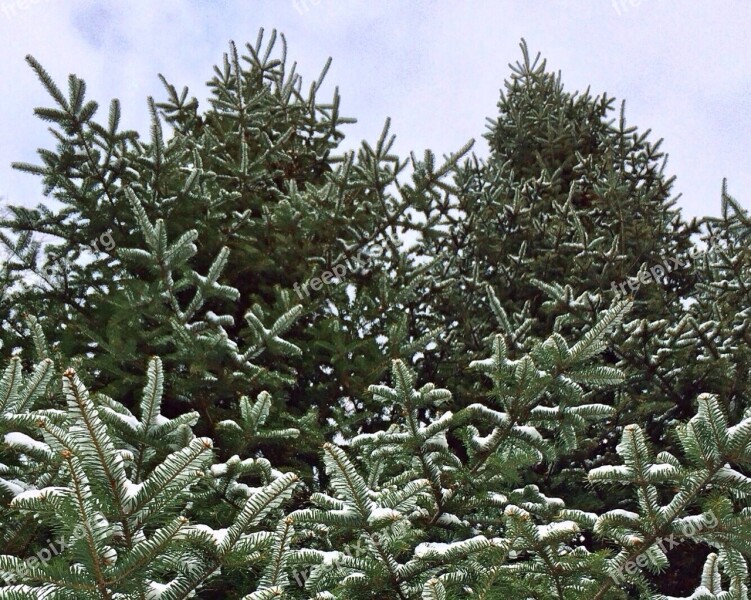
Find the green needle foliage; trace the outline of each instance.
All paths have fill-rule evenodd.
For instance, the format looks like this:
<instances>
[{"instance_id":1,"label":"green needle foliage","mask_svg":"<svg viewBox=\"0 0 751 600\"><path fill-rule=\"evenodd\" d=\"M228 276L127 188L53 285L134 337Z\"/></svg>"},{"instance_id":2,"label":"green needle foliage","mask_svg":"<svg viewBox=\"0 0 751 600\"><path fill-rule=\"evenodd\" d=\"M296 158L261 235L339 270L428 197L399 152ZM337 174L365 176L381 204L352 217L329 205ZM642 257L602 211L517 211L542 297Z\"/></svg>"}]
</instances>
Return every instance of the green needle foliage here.
<instances>
[{"instance_id":1,"label":"green needle foliage","mask_svg":"<svg viewBox=\"0 0 751 600\"><path fill-rule=\"evenodd\" d=\"M262 528L291 494L298 481L297 475L261 471L264 481L253 490L237 480L248 472L248 465L230 470L226 465L215 464L212 440L194 436L190 428L199 416L192 412L170 420L160 412L163 382L161 360L151 359L138 419L121 404L107 397L92 397L73 369L66 369L61 376L65 410L40 408L55 368L49 359L41 362L25 377L16 359L7 367L2 383L5 445L0 473L2 490L13 498L2 513L5 554L0 555L0 567L7 586L0 588L2 598L145 598L184 598L200 585L210 587L218 568L235 569L263 565L261 558L274 544L273 532ZM192 517L195 510L206 511L210 502L223 502L231 507L224 519L227 526L217 531ZM18 556L37 549L40 539L54 540L31 560ZM233 486L232 498L226 493Z\"/></svg>"},{"instance_id":2,"label":"green needle foliage","mask_svg":"<svg viewBox=\"0 0 751 600\"><path fill-rule=\"evenodd\" d=\"M379 139L352 152L340 152L345 124L338 90L323 100L325 72L306 88L288 60L285 36L261 32L254 44L230 47L211 77L206 107L162 77L166 98L147 100L152 125L146 135L120 129L121 105L114 99L103 123L82 79L71 74L65 93L35 58L26 57L52 101L34 113L49 124L55 147L39 151L40 163L14 166L40 177L48 200L35 208L8 205L0 224L0 599L176 600L186 598L321 600L492 600L747 599L751 548L751 251L751 218L723 183L720 216L686 223L676 205L660 144L628 124L610 96L573 93L523 44L487 134L490 153L485 160L470 154L472 141L444 159L395 156L388 119Z\"/></svg>"}]
</instances>

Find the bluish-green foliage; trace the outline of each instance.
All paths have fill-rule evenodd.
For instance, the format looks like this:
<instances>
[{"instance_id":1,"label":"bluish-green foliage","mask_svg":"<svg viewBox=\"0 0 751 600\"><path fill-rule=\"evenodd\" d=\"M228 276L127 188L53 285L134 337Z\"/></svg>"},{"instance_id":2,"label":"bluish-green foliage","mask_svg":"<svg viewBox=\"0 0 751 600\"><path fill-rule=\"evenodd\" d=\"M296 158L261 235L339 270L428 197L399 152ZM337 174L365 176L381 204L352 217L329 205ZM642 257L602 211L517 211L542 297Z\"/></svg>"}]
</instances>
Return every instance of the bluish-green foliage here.
<instances>
[{"instance_id":1,"label":"bluish-green foliage","mask_svg":"<svg viewBox=\"0 0 751 600\"><path fill-rule=\"evenodd\" d=\"M40 150L41 165L16 165L43 178L44 189L62 208L10 206L0 226L0 499L0 598L176 600L187 597L310 600L417 600L531 598L557 600L640 598L746 599L751 551L751 384L751 264L749 215L723 188L721 217L687 224L675 206L659 145L612 115L612 98L570 93L522 43L523 60L514 65L489 131L490 157L468 157L471 143L439 164L429 151L421 161L394 156L388 121L380 138L355 153L335 155L343 136L338 92L329 103L319 99L328 65L307 92L286 61L286 41L275 33L240 50L233 44L214 74L207 108L165 81L166 100L148 100L153 122L147 139L119 128L121 105L113 100L106 123L96 122L97 103L86 99L83 79L70 75L66 96L40 64L27 58L54 102L35 113L53 126L55 150ZM651 280L633 280L656 266Z\"/></svg>"}]
</instances>

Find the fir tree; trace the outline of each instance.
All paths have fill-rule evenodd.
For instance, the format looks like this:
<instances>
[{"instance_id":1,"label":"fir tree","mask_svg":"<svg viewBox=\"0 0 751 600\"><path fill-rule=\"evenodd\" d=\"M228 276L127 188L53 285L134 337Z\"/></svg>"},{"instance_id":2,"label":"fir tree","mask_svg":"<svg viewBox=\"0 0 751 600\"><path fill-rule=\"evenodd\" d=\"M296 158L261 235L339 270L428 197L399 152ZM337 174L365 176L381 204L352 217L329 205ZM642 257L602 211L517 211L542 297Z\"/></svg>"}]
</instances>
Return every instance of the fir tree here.
<instances>
[{"instance_id":1,"label":"fir tree","mask_svg":"<svg viewBox=\"0 0 751 600\"><path fill-rule=\"evenodd\" d=\"M0 223L5 260L0 267L0 599L52 598L382 600L538 598L556 600L747 598L751 529L748 506L751 421L749 398L749 216L723 185L721 217L686 223L676 206L660 145L612 115L613 98L571 93L524 44L489 130L490 158L467 157L471 143L439 162L429 150L422 160L395 156L388 121L377 143L337 156L344 124L338 91L331 102L320 102L325 71L304 94L282 36L260 34L255 44L230 49L214 72L208 108L165 80L166 99L149 101L150 139L119 128L121 105L113 100L106 124L98 123L83 80L71 74L66 96L36 59L27 59L55 104L35 113L53 125L56 149L40 151L42 165L16 165L42 177L45 191L61 208L9 206ZM652 282L621 287L628 277L648 275ZM403 244L410 231L419 243Z\"/></svg>"},{"instance_id":2,"label":"fir tree","mask_svg":"<svg viewBox=\"0 0 751 600\"><path fill-rule=\"evenodd\" d=\"M284 323L300 351L295 361L280 361L292 347L265 347L265 354L254 357L260 378L253 379L256 393L266 387L281 393L281 383L296 382L282 393L286 418L307 419L297 458L277 447L280 460L300 466L315 463L322 433L361 422L349 411L352 401L387 371L388 361L375 337L393 331L401 322L401 306L420 276L400 250L399 230L412 227L408 208L437 189L459 156L441 169L390 191L407 164L393 154L388 120L377 144L364 143L357 154L333 155L343 136L339 128L352 120L341 116L338 91L329 103L319 99L328 64L305 95L300 76L287 63L286 40L274 32L266 43L262 30L255 44L245 45L245 55L233 44L209 84L211 96L207 110L165 80L166 101L148 101L152 123L147 142L136 132L119 130L121 106L112 100L106 125L96 122L97 102L85 100L85 82L71 74L67 98L36 59L26 58L56 105L36 110L37 116L52 123L57 149L40 151L42 165L19 164L15 167L42 177L46 193L62 203L63 209L11 207L3 238L9 275L29 283L10 297L37 316L67 357L94 357L90 372L107 392L131 405L144 372L142 355L158 354L164 360L176 391L168 400L167 414L178 414L183 407L171 405L189 389L207 435L248 390L246 380L236 377L237 362L230 345L241 346L248 357L263 335L260 328ZM323 290L310 286L310 280L328 272L336 275ZM38 234L53 238L42 251ZM390 352L401 352L401 339L392 341ZM358 290L354 302L348 296L352 287ZM11 311L8 322L19 321ZM172 331L180 322L185 331Z\"/></svg>"}]
</instances>

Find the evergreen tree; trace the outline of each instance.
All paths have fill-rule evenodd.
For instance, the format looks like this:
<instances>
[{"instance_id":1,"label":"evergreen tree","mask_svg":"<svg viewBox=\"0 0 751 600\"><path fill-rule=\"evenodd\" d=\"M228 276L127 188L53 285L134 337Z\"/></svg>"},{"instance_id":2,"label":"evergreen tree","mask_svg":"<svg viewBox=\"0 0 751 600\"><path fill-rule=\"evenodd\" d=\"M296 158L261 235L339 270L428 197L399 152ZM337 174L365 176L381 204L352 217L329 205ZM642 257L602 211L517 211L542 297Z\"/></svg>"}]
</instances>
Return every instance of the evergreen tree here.
<instances>
[{"instance_id":1,"label":"evergreen tree","mask_svg":"<svg viewBox=\"0 0 751 600\"><path fill-rule=\"evenodd\" d=\"M71 74L67 99L38 61L26 58L57 105L36 110L37 116L52 123L57 149L40 151L43 165L17 164L16 168L42 176L46 194L64 204L62 208L11 206L3 239L11 274L28 282L18 296L31 314L39 315L46 333L53 333L65 356L95 356L91 373L107 392L133 404L144 371L142 355L158 354L166 361L175 393L168 401L167 414L178 414L183 408L171 404L190 388L193 406L205 416L203 433L213 435L212 424L223 419L222 407L234 407L248 384L235 376L237 365L225 342L208 334L221 328L229 343L246 348L243 361L264 344L262 327L285 324L299 348L299 359L277 368L288 347L270 348L254 365L277 377L277 383L255 378L256 389L294 382L283 391L284 416L308 419L298 459L278 449L281 461L314 464L322 434L314 423L348 423L347 407L389 367L375 338L399 325L400 310L393 303L416 275L399 250L398 230L409 225L407 210L417 196L426 195L441 182L425 177L395 194L389 190L406 163L392 154L388 121L378 142L340 157L331 155L343 137L339 127L353 120L341 117L338 91L329 104L318 99L328 64L304 96L301 78L287 64L284 36L280 58L271 57L279 38L275 31L264 47L262 30L255 45L247 44L244 57L233 44L209 84L212 93L209 108L201 114L197 102L162 79L168 92L166 102L149 101L152 123L148 144L134 131L119 131L120 104L112 100L106 125L94 121L98 104L85 99L86 83ZM321 289L308 283L321 275L333 282ZM145 236L151 257L128 249L139 247ZM31 234L53 236L43 249ZM154 240L154 234L175 241L172 249ZM353 302L347 292L353 285L359 292ZM173 128L168 137L163 130L163 120ZM175 323L183 323L184 332L174 332ZM223 286L213 285L222 274Z\"/></svg>"},{"instance_id":2,"label":"evergreen tree","mask_svg":"<svg viewBox=\"0 0 751 600\"><path fill-rule=\"evenodd\" d=\"M194 411L170 420L161 413L164 378L160 359L151 359L138 416L108 396L93 398L72 369L62 372L63 405L52 389L53 361L45 358L25 377L18 359L11 360L0 384L4 441L3 462L0 466L0 490L13 499L1 514L5 554L0 557L0 567L7 585L0 589L2 598L145 598L185 598L201 584L211 589L211 579L220 568L235 570L263 566L262 558L277 540L259 524L290 496L298 479L295 474L274 472L263 459L232 460L217 464L212 456L213 441L194 436L190 428L199 418ZM190 523L196 510L205 518L211 514L229 526L216 531L204 522ZM238 479L256 471L264 483L252 489ZM209 512L209 507L219 500L223 508Z\"/></svg>"},{"instance_id":3,"label":"evergreen tree","mask_svg":"<svg viewBox=\"0 0 751 600\"><path fill-rule=\"evenodd\" d=\"M342 138L339 94L328 104L319 99L328 64L305 96L282 36L261 34L254 45L231 47L214 73L207 109L165 80L165 101L150 100L150 140L119 129L120 104L112 101L106 125L95 121L97 102L86 100L84 80L69 76L67 97L34 58L27 59L55 103L35 113L53 125L56 149L40 151L42 165L16 165L41 177L56 206L8 207L0 223L0 360L0 599L49 598L395 600L535 598L557 600L640 598L746 599L751 551L749 359L749 216L723 186L721 217L686 223L677 208L659 145L612 116L613 98L570 93L523 44L488 134L489 159L466 158L471 143L439 163L431 152L409 161L393 154L388 121L377 143L336 156ZM403 244L411 231L419 243Z\"/></svg>"}]
</instances>

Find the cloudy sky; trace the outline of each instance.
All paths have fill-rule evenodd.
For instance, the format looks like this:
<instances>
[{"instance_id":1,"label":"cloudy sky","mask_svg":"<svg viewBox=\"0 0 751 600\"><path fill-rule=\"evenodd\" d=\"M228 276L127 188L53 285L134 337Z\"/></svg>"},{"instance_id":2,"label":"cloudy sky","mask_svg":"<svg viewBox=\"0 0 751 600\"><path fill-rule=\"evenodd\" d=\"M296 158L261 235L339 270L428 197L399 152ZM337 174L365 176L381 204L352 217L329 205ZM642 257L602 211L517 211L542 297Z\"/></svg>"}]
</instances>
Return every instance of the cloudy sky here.
<instances>
[{"instance_id":1,"label":"cloudy sky","mask_svg":"<svg viewBox=\"0 0 751 600\"><path fill-rule=\"evenodd\" d=\"M532 52L541 52L551 69L562 71L564 83L571 90L587 88L626 100L627 121L665 140L663 147L670 155L667 171L678 176L675 191L684 194L680 202L687 217L719 213L721 178L728 177L730 192L746 207L751 207L751 39L751 3L746 0L466 0L462 1L394 0L131 0L127 2L70 0L0 0L0 79L3 83L0 117L0 201L34 205L43 200L38 178L11 170L11 161L36 161L36 148L51 146L45 124L33 117L32 108L49 103L45 92L23 59L32 53L62 86L71 71L87 80L89 95L105 109L113 96L123 101L123 126L147 132L146 97L164 98L157 73L203 100L204 86L232 39L240 45L255 41L260 27L286 34L290 56L307 82L317 78L328 56L334 59L323 90L341 89L343 114L359 118L348 130L347 148L377 139L386 117L391 117L399 154L430 148L439 155L455 151L471 138L478 140L474 151L485 156L486 117L495 117L499 91L509 72L508 63L520 59L519 40L525 37Z\"/></svg>"}]
</instances>

